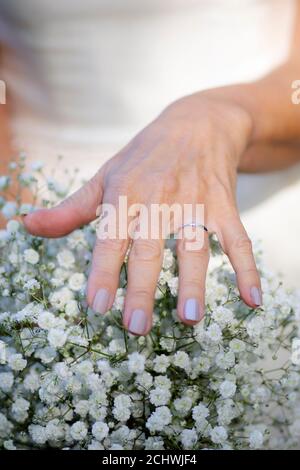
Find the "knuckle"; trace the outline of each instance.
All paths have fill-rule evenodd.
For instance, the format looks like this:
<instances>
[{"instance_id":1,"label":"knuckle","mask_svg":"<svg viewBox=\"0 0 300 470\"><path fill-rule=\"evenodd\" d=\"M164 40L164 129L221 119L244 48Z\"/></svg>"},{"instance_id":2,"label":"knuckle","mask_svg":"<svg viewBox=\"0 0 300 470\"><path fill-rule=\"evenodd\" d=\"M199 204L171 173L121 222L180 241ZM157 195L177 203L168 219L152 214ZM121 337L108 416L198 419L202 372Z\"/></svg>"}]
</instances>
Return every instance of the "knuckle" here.
<instances>
[{"instance_id":1,"label":"knuckle","mask_svg":"<svg viewBox=\"0 0 300 470\"><path fill-rule=\"evenodd\" d=\"M203 278L202 280L200 276L196 276L195 274L193 275L187 279L183 280L181 280L180 284L181 288L183 291L187 290L197 292L200 294L201 293L201 289L204 289L203 282Z\"/></svg>"},{"instance_id":2,"label":"knuckle","mask_svg":"<svg viewBox=\"0 0 300 470\"><path fill-rule=\"evenodd\" d=\"M247 235L242 235L235 239L232 245L232 249L238 250L239 251L243 253L247 253L247 254L252 252L252 243L250 239Z\"/></svg>"},{"instance_id":3,"label":"knuckle","mask_svg":"<svg viewBox=\"0 0 300 470\"><path fill-rule=\"evenodd\" d=\"M239 273L239 274L244 275L248 275L258 277L258 272L255 266L250 266L252 267L246 267L241 269Z\"/></svg>"},{"instance_id":4,"label":"knuckle","mask_svg":"<svg viewBox=\"0 0 300 470\"><path fill-rule=\"evenodd\" d=\"M186 257L187 254L191 254L194 260L195 259L199 260L208 259L209 257L210 251L209 247L205 242L203 243L195 241L188 241L183 239L178 242L177 247L177 253L178 257Z\"/></svg>"},{"instance_id":5,"label":"knuckle","mask_svg":"<svg viewBox=\"0 0 300 470\"><path fill-rule=\"evenodd\" d=\"M100 239L102 238L97 238L95 247L96 251L96 255L99 255L99 251L105 253L113 253L121 256L125 255L127 247L127 243L126 239L116 239L106 238Z\"/></svg>"},{"instance_id":6,"label":"knuckle","mask_svg":"<svg viewBox=\"0 0 300 470\"><path fill-rule=\"evenodd\" d=\"M129 187L129 185L128 176L124 175L114 174L109 177L106 188L108 193L112 195L118 194L119 195L123 195L127 194Z\"/></svg>"},{"instance_id":7,"label":"knuckle","mask_svg":"<svg viewBox=\"0 0 300 470\"><path fill-rule=\"evenodd\" d=\"M169 174L165 175L162 181L162 183L163 191L168 194L169 193L173 193L177 190L178 186L178 181L177 177L173 174L171 173L167 173Z\"/></svg>"},{"instance_id":8,"label":"knuckle","mask_svg":"<svg viewBox=\"0 0 300 470\"><path fill-rule=\"evenodd\" d=\"M94 279L95 280L100 281L102 286L106 287L115 286L116 282L116 276L113 272L101 265L100 265L96 262L97 263L93 263L93 265L91 275Z\"/></svg>"},{"instance_id":9,"label":"knuckle","mask_svg":"<svg viewBox=\"0 0 300 470\"><path fill-rule=\"evenodd\" d=\"M154 289L147 289L143 287L135 287L132 293L133 297L133 298L137 299L136 298L149 300L150 296L152 299Z\"/></svg>"},{"instance_id":10,"label":"knuckle","mask_svg":"<svg viewBox=\"0 0 300 470\"><path fill-rule=\"evenodd\" d=\"M138 240L133 243L132 249L132 253L133 257L139 260L155 262L159 262L161 258L162 254L162 250L158 242L151 240Z\"/></svg>"}]
</instances>

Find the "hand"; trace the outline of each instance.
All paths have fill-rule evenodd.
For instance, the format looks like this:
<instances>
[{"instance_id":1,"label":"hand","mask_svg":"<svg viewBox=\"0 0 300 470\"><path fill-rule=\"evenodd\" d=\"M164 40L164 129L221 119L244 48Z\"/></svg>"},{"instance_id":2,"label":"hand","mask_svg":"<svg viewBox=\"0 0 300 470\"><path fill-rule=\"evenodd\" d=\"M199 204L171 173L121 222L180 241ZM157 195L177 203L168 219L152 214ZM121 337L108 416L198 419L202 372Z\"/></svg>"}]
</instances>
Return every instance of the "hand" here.
<instances>
[{"instance_id":1,"label":"hand","mask_svg":"<svg viewBox=\"0 0 300 470\"><path fill-rule=\"evenodd\" d=\"M129 204L142 203L149 207L150 203L185 204L203 203L205 207L205 225L210 233L216 234L236 273L239 291L244 302L252 307L258 307L262 302L259 276L256 267L249 238L240 220L235 199L236 176L240 158L250 141L252 129L252 119L244 109L231 101L209 92L204 92L184 98L168 107L158 118L142 131L123 149L103 166L89 182L57 207L49 210L44 209L28 215L23 222L31 234L48 237L60 237L96 218L96 210L100 203L118 204L118 196L126 194ZM161 265L163 250L163 239L135 239L131 247L128 269L128 284L123 319L125 327L134 334L143 335L151 331L153 300ZM205 242L202 248L195 251L187 251L185 240L178 240L177 246L179 269L178 315L185 324L192 325L201 320L204 314L205 296L205 281L209 255L208 238L205 232ZM91 271L88 282L87 296L89 305L100 313L104 313L111 308L118 285L120 269L130 241L126 239L97 240L94 249Z\"/></svg>"}]
</instances>

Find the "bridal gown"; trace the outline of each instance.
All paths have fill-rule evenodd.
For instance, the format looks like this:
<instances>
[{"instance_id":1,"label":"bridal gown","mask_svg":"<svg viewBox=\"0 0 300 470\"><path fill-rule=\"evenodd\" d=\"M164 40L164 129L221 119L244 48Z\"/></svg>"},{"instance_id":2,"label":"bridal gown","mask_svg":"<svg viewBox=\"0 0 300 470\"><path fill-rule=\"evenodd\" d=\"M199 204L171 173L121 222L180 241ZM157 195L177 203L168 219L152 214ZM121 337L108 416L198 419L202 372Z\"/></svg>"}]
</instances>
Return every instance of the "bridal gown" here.
<instances>
[{"instance_id":1,"label":"bridal gown","mask_svg":"<svg viewBox=\"0 0 300 470\"><path fill-rule=\"evenodd\" d=\"M295 0L51 0L0 0L0 43L4 44L4 60L0 78L5 80L12 100L12 128L14 139L19 148L26 151L29 159L46 161L48 167L56 165L55 157L59 154L64 155L63 166L80 168L80 175L87 178L167 105L179 97L202 89L257 79L279 64L286 58L293 27ZM238 183L238 199L245 225L252 237L263 239L267 261L270 267L283 272L288 283L296 285L300 275L300 251L298 247L300 232L300 216L297 201L300 195L300 166L285 171L266 175L240 175Z\"/></svg>"}]
</instances>

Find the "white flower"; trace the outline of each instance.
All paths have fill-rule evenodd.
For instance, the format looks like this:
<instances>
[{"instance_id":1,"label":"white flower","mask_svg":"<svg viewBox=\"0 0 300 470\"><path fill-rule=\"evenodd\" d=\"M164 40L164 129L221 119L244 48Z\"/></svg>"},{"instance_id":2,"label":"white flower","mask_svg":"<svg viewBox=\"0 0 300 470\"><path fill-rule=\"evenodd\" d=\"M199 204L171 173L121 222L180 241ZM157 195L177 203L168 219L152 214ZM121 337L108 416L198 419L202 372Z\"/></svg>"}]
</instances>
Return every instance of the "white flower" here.
<instances>
[{"instance_id":1,"label":"white flower","mask_svg":"<svg viewBox=\"0 0 300 470\"><path fill-rule=\"evenodd\" d=\"M188 355L185 351L177 351L174 356L173 361L174 365L179 368L183 369L187 371L189 370L191 366L190 359Z\"/></svg>"},{"instance_id":2,"label":"white flower","mask_svg":"<svg viewBox=\"0 0 300 470\"><path fill-rule=\"evenodd\" d=\"M128 357L128 368L131 373L133 373L140 374L144 372L145 362L146 357L137 352L132 352Z\"/></svg>"},{"instance_id":3,"label":"white flower","mask_svg":"<svg viewBox=\"0 0 300 470\"><path fill-rule=\"evenodd\" d=\"M88 445L88 450L105 450L102 444L96 440L94 439L90 442L92 443Z\"/></svg>"},{"instance_id":4,"label":"white flower","mask_svg":"<svg viewBox=\"0 0 300 470\"><path fill-rule=\"evenodd\" d=\"M117 408L129 408L131 405L131 400L129 396L124 394L121 394L117 396L114 401L114 406Z\"/></svg>"},{"instance_id":5,"label":"white flower","mask_svg":"<svg viewBox=\"0 0 300 470\"><path fill-rule=\"evenodd\" d=\"M61 239L34 239L15 220L9 220L5 230L0 231L0 394L0 445L3 449L26 448L38 449L129 450L137 449L156 450L208 448L213 449L282 448L293 449L299 446L300 426L299 388L300 369L289 361L272 375L264 359L273 357L277 364L283 364L281 346L292 354L291 336L300 337L300 293L285 289L279 278L266 270L258 255L257 259L265 294L264 308L254 312L238 299L238 290L234 284L234 273L225 255L215 254L207 276L206 297L206 319L190 329L178 321L175 305L178 292L177 261L173 250L165 250L162 270L156 290L152 334L140 338L125 334L121 320L127 288L126 269L121 270L120 282L111 315L100 316L88 307L83 290L89 270L96 233L94 224L88 225ZM17 214L25 208L21 202L7 204L7 181L0 178L4 187L0 199L0 206L6 213ZM15 169L22 172L23 184L34 187L32 175L27 175L21 158ZM56 203L56 193L63 190L57 182L49 179L50 204Z\"/></svg>"},{"instance_id":6,"label":"white flower","mask_svg":"<svg viewBox=\"0 0 300 470\"><path fill-rule=\"evenodd\" d=\"M171 413L168 407L164 406L161 406L156 409L151 415L148 419L146 423L146 427L151 431L149 432L161 431L165 428L164 427L171 423L172 417Z\"/></svg>"},{"instance_id":7,"label":"white flower","mask_svg":"<svg viewBox=\"0 0 300 470\"><path fill-rule=\"evenodd\" d=\"M94 371L94 367L93 363L89 360L83 360L74 367L76 374L87 376L93 373ZM98 378L98 375L95 376Z\"/></svg>"},{"instance_id":8,"label":"white flower","mask_svg":"<svg viewBox=\"0 0 300 470\"><path fill-rule=\"evenodd\" d=\"M271 393L269 389L267 387L263 386L259 386L255 388L251 394L251 400L254 402L265 403L269 401Z\"/></svg>"},{"instance_id":9,"label":"white flower","mask_svg":"<svg viewBox=\"0 0 300 470\"><path fill-rule=\"evenodd\" d=\"M6 219L9 219L15 216L17 212L17 205L16 203L12 201L9 201L5 203L1 210L1 211L3 215Z\"/></svg>"},{"instance_id":10,"label":"white flower","mask_svg":"<svg viewBox=\"0 0 300 470\"><path fill-rule=\"evenodd\" d=\"M107 436L109 432L109 428L106 423L102 422L95 422L92 427L92 433L98 441L102 441Z\"/></svg>"},{"instance_id":11,"label":"white flower","mask_svg":"<svg viewBox=\"0 0 300 470\"><path fill-rule=\"evenodd\" d=\"M126 422L130 417L130 415L131 413L129 408L125 408L117 407L115 406L112 411L114 416L116 420L122 422Z\"/></svg>"},{"instance_id":12,"label":"white flower","mask_svg":"<svg viewBox=\"0 0 300 470\"><path fill-rule=\"evenodd\" d=\"M15 371L21 371L25 368L27 364L27 360L25 359L23 359L22 354L17 353L9 356L8 360L8 364L11 369Z\"/></svg>"},{"instance_id":13,"label":"white flower","mask_svg":"<svg viewBox=\"0 0 300 470\"><path fill-rule=\"evenodd\" d=\"M196 430L194 428L192 429L186 429L181 432L180 439L182 443L184 449L193 449L198 440L198 438Z\"/></svg>"},{"instance_id":14,"label":"white flower","mask_svg":"<svg viewBox=\"0 0 300 470\"><path fill-rule=\"evenodd\" d=\"M42 363L47 364L51 362L55 359L56 355L56 351L53 347L47 346L36 351L35 355L36 357L41 359Z\"/></svg>"},{"instance_id":15,"label":"white flower","mask_svg":"<svg viewBox=\"0 0 300 470\"><path fill-rule=\"evenodd\" d=\"M46 330L50 330L50 329L55 327L56 322L56 318L52 313L47 311L42 311L38 316L37 322L39 327Z\"/></svg>"},{"instance_id":16,"label":"white flower","mask_svg":"<svg viewBox=\"0 0 300 470\"><path fill-rule=\"evenodd\" d=\"M73 254L70 250L64 249L57 254L57 260L60 266L63 268L67 269L71 269L73 266L75 262L75 258Z\"/></svg>"},{"instance_id":17,"label":"white flower","mask_svg":"<svg viewBox=\"0 0 300 470\"><path fill-rule=\"evenodd\" d=\"M27 390L33 393L39 389L40 385L39 375L37 373L33 372L32 372L27 375L26 376L23 383L25 390Z\"/></svg>"},{"instance_id":18,"label":"white flower","mask_svg":"<svg viewBox=\"0 0 300 470\"><path fill-rule=\"evenodd\" d=\"M163 354L156 356L153 361L153 370L158 373L165 373L170 364L170 358L167 356Z\"/></svg>"},{"instance_id":19,"label":"white flower","mask_svg":"<svg viewBox=\"0 0 300 470\"><path fill-rule=\"evenodd\" d=\"M6 393L8 393L11 389L13 385L14 381L14 377L13 373L9 372L4 372L0 373L0 390L1 390Z\"/></svg>"},{"instance_id":20,"label":"white flower","mask_svg":"<svg viewBox=\"0 0 300 470\"><path fill-rule=\"evenodd\" d=\"M84 274L80 273L74 273L69 279L68 286L69 284L70 289L72 289L74 291L78 291L82 289L85 283L85 278Z\"/></svg>"},{"instance_id":21,"label":"white flower","mask_svg":"<svg viewBox=\"0 0 300 470\"><path fill-rule=\"evenodd\" d=\"M120 311L122 312L123 310L125 298L125 293L124 289L120 288L118 288L116 292L115 301L114 299L113 309L116 310Z\"/></svg>"},{"instance_id":22,"label":"white flower","mask_svg":"<svg viewBox=\"0 0 300 470\"><path fill-rule=\"evenodd\" d=\"M156 406L166 405L169 401L171 397L170 389L157 387L151 390L149 398L151 403L155 405Z\"/></svg>"},{"instance_id":23,"label":"white flower","mask_svg":"<svg viewBox=\"0 0 300 470\"><path fill-rule=\"evenodd\" d=\"M46 430L46 428L40 425L37 425L31 424L28 429L32 439L34 443L41 445L46 443L47 439Z\"/></svg>"},{"instance_id":24,"label":"white flower","mask_svg":"<svg viewBox=\"0 0 300 470\"><path fill-rule=\"evenodd\" d=\"M227 439L228 435L226 429L222 426L217 426L213 428L212 428L210 432L211 441L217 444L223 444Z\"/></svg>"},{"instance_id":25,"label":"white flower","mask_svg":"<svg viewBox=\"0 0 300 470\"><path fill-rule=\"evenodd\" d=\"M261 448L262 445L264 440L262 432L258 431L260 430L255 430L250 433L249 440L250 447L253 449L257 449Z\"/></svg>"},{"instance_id":26,"label":"white flower","mask_svg":"<svg viewBox=\"0 0 300 470\"><path fill-rule=\"evenodd\" d=\"M17 450L17 448L14 444L13 440L6 440L8 441L4 441L3 444L4 449L9 450Z\"/></svg>"},{"instance_id":27,"label":"white flower","mask_svg":"<svg viewBox=\"0 0 300 470\"><path fill-rule=\"evenodd\" d=\"M85 423L81 421L77 421L71 426L70 431L71 437L76 441L81 441L85 439L87 435L88 431L88 430Z\"/></svg>"},{"instance_id":28,"label":"white flower","mask_svg":"<svg viewBox=\"0 0 300 470\"><path fill-rule=\"evenodd\" d=\"M9 220L6 226L6 229L9 234L16 234L19 229L20 225L18 221L14 220Z\"/></svg>"},{"instance_id":29,"label":"white flower","mask_svg":"<svg viewBox=\"0 0 300 470\"><path fill-rule=\"evenodd\" d=\"M77 229L68 236L67 241L68 246L73 250L78 247L81 246L85 247L86 245L86 240L83 231L79 229Z\"/></svg>"},{"instance_id":30,"label":"white flower","mask_svg":"<svg viewBox=\"0 0 300 470\"><path fill-rule=\"evenodd\" d=\"M140 385L142 390L147 390L151 387L153 382L153 378L151 374L148 372L143 372L143 373L137 376L136 377L136 381L137 385Z\"/></svg>"},{"instance_id":31,"label":"white flower","mask_svg":"<svg viewBox=\"0 0 300 470\"><path fill-rule=\"evenodd\" d=\"M234 366L235 362L235 356L233 352L231 351L230 351L226 353L222 352L218 353L216 357L216 362L217 366L223 369L229 369Z\"/></svg>"},{"instance_id":32,"label":"white flower","mask_svg":"<svg viewBox=\"0 0 300 470\"><path fill-rule=\"evenodd\" d=\"M238 354L244 352L246 348L244 341L242 341L236 338L235 338L230 341L229 346L232 352L236 354Z\"/></svg>"},{"instance_id":33,"label":"white flower","mask_svg":"<svg viewBox=\"0 0 300 470\"><path fill-rule=\"evenodd\" d=\"M220 392L223 398L229 398L233 396L235 394L236 390L236 384L228 380L226 380L222 382L220 386Z\"/></svg>"},{"instance_id":34,"label":"white flower","mask_svg":"<svg viewBox=\"0 0 300 470\"><path fill-rule=\"evenodd\" d=\"M155 436L156 437L150 437L145 440L145 450L163 450L165 449L164 445L164 441L160 438Z\"/></svg>"},{"instance_id":35,"label":"white flower","mask_svg":"<svg viewBox=\"0 0 300 470\"><path fill-rule=\"evenodd\" d=\"M220 327L217 323L213 323L207 328L206 333L207 338L213 342L218 342L221 340L222 336L222 332Z\"/></svg>"},{"instance_id":36,"label":"white flower","mask_svg":"<svg viewBox=\"0 0 300 470\"><path fill-rule=\"evenodd\" d=\"M25 283L23 287L24 287L24 290L33 291L40 289L40 284L37 280L33 278L34 279L30 279L26 282Z\"/></svg>"},{"instance_id":37,"label":"white flower","mask_svg":"<svg viewBox=\"0 0 300 470\"><path fill-rule=\"evenodd\" d=\"M11 412L13 417L16 422L21 423L25 422L28 417L28 412L30 405L30 403L26 400L22 398L17 398L13 403L11 408Z\"/></svg>"},{"instance_id":38,"label":"white flower","mask_svg":"<svg viewBox=\"0 0 300 470\"><path fill-rule=\"evenodd\" d=\"M167 284L170 290L172 296L177 296L178 290L179 281L178 277L173 277L170 279L168 279Z\"/></svg>"},{"instance_id":39,"label":"white flower","mask_svg":"<svg viewBox=\"0 0 300 470\"><path fill-rule=\"evenodd\" d=\"M247 328L247 332L250 337L255 339L261 335L263 331L264 327L264 322L262 318L257 316L256 316L249 321L246 328Z\"/></svg>"},{"instance_id":40,"label":"white flower","mask_svg":"<svg viewBox=\"0 0 300 470\"><path fill-rule=\"evenodd\" d=\"M59 310L62 310L69 301L73 299L73 294L71 290L66 287L64 287L50 294L49 299L50 302L53 306L54 307Z\"/></svg>"},{"instance_id":41,"label":"white flower","mask_svg":"<svg viewBox=\"0 0 300 470\"><path fill-rule=\"evenodd\" d=\"M76 403L75 408L75 412L80 416L84 419L87 415L89 411L90 403L88 400L80 400Z\"/></svg>"},{"instance_id":42,"label":"white flower","mask_svg":"<svg viewBox=\"0 0 300 470\"><path fill-rule=\"evenodd\" d=\"M175 408L179 415L184 416L189 412L191 408L193 403L192 399L188 396L183 396L185 397L175 399L173 403L174 403L174 408Z\"/></svg>"},{"instance_id":43,"label":"white flower","mask_svg":"<svg viewBox=\"0 0 300 470\"><path fill-rule=\"evenodd\" d=\"M76 317L79 313L79 309L78 304L76 300L71 300L67 302L65 306L65 313L70 317Z\"/></svg>"},{"instance_id":44,"label":"white flower","mask_svg":"<svg viewBox=\"0 0 300 470\"><path fill-rule=\"evenodd\" d=\"M170 380L167 376L161 375L157 376L156 376L154 380L154 383L156 387L165 388L171 388L172 384Z\"/></svg>"},{"instance_id":45,"label":"white flower","mask_svg":"<svg viewBox=\"0 0 300 470\"><path fill-rule=\"evenodd\" d=\"M68 334L63 330L59 328L51 328L48 334L48 340L50 345L54 348L59 348L63 347L67 340Z\"/></svg>"},{"instance_id":46,"label":"white flower","mask_svg":"<svg viewBox=\"0 0 300 470\"><path fill-rule=\"evenodd\" d=\"M216 323L217 323L222 327L223 327L233 322L233 312L229 309L222 306L217 306L214 310L212 314L212 317Z\"/></svg>"},{"instance_id":47,"label":"white flower","mask_svg":"<svg viewBox=\"0 0 300 470\"><path fill-rule=\"evenodd\" d=\"M209 416L209 410L207 406L201 403L198 404L198 405L193 408L192 414L193 418L196 423L205 419Z\"/></svg>"},{"instance_id":48,"label":"white flower","mask_svg":"<svg viewBox=\"0 0 300 470\"><path fill-rule=\"evenodd\" d=\"M34 265L38 263L39 261L39 253L36 251L32 249L26 249L24 252L24 260L30 264Z\"/></svg>"},{"instance_id":49,"label":"white flower","mask_svg":"<svg viewBox=\"0 0 300 470\"><path fill-rule=\"evenodd\" d=\"M174 257L172 252L171 249L167 248L164 251L163 263L162 264L163 269L168 270L173 266L174 261Z\"/></svg>"}]
</instances>

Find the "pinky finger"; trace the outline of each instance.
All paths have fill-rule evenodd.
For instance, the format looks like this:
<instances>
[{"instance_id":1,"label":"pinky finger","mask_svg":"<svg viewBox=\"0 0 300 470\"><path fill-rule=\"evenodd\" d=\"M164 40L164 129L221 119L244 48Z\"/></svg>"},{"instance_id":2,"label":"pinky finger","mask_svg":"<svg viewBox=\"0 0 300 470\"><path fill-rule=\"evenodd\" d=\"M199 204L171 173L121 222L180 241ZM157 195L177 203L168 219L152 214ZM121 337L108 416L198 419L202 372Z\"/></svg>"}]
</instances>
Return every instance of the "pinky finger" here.
<instances>
[{"instance_id":1,"label":"pinky finger","mask_svg":"<svg viewBox=\"0 0 300 470\"><path fill-rule=\"evenodd\" d=\"M235 271L237 278L238 289L242 298L246 304L252 307L257 307L262 305L262 296L260 278L256 265L252 249L252 244L243 225L242 224L238 216L232 220L223 225L219 234L218 235L219 240Z\"/></svg>"}]
</instances>

